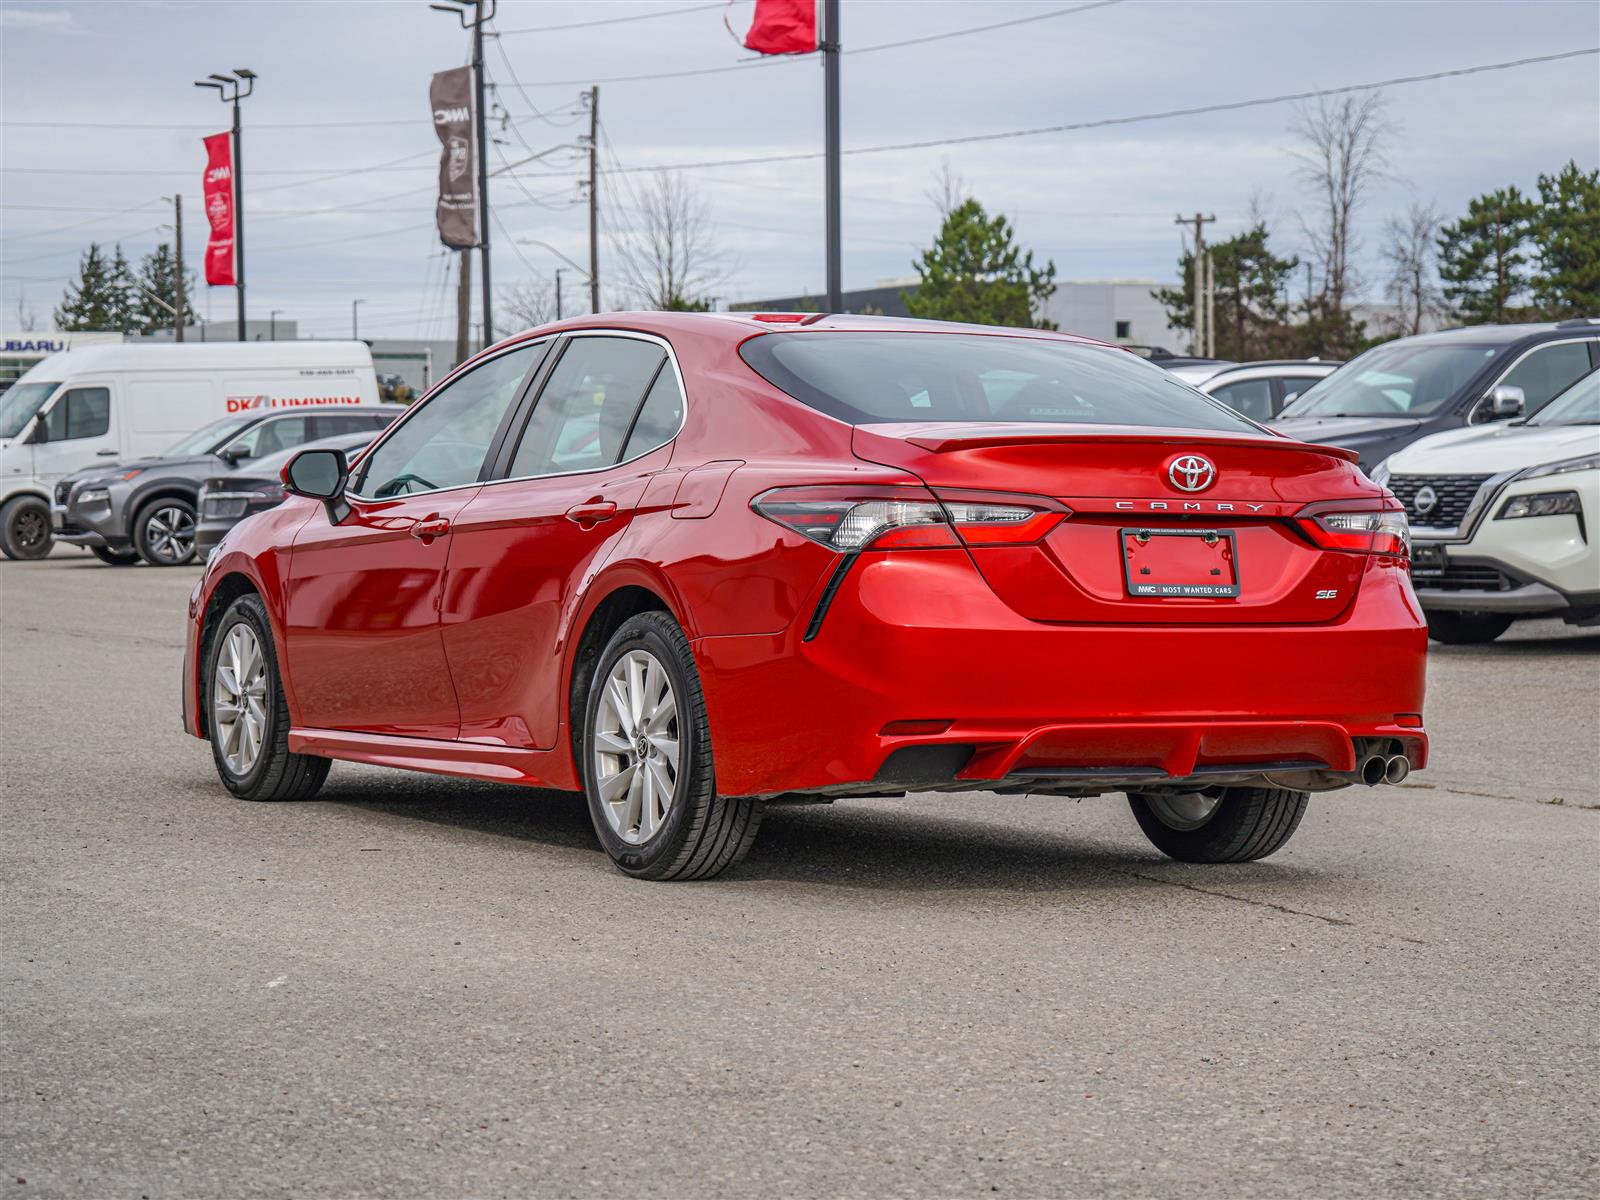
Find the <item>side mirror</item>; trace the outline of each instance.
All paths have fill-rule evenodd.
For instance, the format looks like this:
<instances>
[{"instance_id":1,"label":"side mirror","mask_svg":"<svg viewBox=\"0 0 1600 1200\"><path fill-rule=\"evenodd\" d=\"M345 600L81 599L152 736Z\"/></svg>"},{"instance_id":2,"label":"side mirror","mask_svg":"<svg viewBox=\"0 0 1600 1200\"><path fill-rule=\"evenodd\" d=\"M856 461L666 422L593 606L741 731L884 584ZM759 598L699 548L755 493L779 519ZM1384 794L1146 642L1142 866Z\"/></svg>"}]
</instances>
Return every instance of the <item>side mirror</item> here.
<instances>
[{"instance_id":1,"label":"side mirror","mask_svg":"<svg viewBox=\"0 0 1600 1200\"><path fill-rule=\"evenodd\" d=\"M49 441L48 426L42 414L36 419L34 428L27 440L29 444L43 444Z\"/></svg>"},{"instance_id":2,"label":"side mirror","mask_svg":"<svg viewBox=\"0 0 1600 1200\"><path fill-rule=\"evenodd\" d=\"M230 467L235 466L242 456L239 451L225 448L217 451L218 456Z\"/></svg>"},{"instance_id":3,"label":"side mirror","mask_svg":"<svg viewBox=\"0 0 1600 1200\"><path fill-rule=\"evenodd\" d=\"M286 491L292 494L323 501L331 523L338 524L351 512L343 495L348 479L348 466L343 452L335 449L307 449L297 454L283 467L282 480Z\"/></svg>"},{"instance_id":4,"label":"side mirror","mask_svg":"<svg viewBox=\"0 0 1600 1200\"><path fill-rule=\"evenodd\" d=\"M1526 402L1525 391L1520 387L1502 384L1495 387L1490 394L1492 420L1498 420L1512 418L1520 415L1524 410Z\"/></svg>"}]
</instances>

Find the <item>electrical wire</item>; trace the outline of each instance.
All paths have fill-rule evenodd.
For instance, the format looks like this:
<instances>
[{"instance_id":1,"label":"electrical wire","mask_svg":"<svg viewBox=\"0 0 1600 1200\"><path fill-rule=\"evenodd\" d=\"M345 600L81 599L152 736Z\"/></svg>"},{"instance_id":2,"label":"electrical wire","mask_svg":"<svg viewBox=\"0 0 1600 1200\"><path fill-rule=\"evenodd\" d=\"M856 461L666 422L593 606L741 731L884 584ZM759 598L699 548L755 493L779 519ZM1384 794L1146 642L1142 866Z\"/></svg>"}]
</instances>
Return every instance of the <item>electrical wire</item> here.
<instances>
[{"instance_id":1,"label":"electrical wire","mask_svg":"<svg viewBox=\"0 0 1600 1200\"><path fill-rule=\"evenodd\" d=\"M498 31L497 36L516 36L525 34L553 32L565 30L597 27L680 15L723 8L726 4L721 0L716 3L708 3L667 10L658 10L625 16L562 24Z\"/></svg>"},{"instance_id":2,"label":"electrical wire","mask_svg":"<svg viewBox=\"0 0 1600 1200\"><path fill-rule=\"evenodd\" d=\"M66 225L44 230L37 230L8 235L0 238L1 243L23 238L43 237L80 228L119 216L141 210L160 201L152 199L131 207Z\"/></svg>"}]
</instances>

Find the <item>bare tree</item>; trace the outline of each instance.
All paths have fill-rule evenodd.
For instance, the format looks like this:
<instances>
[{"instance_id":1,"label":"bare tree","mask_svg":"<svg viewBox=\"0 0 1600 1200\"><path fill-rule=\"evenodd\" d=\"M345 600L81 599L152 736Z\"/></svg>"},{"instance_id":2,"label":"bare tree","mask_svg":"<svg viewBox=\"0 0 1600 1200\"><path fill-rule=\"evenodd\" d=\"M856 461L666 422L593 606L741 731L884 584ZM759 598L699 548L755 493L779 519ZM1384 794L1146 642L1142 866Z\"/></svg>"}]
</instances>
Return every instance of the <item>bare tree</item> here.
<instances>
[{"instance_id":1,"label":"bare tree","mask_svg":"<svg viewBox=\"0 0 1600 1200\"><path fill-rule=\"evenodd\" d=\"M612 240L624 280L646 308L673 310L706 307L708 291L727 277L731 268L724 254L717 248L707 205L682 174L663 170L655 172L640 190L633 226Z\"/></svg>"},{"instance_id":2,"label":"bare tree","mask_svg":"<svg viewBox=\"0 0 1600 1200\"><path fill-rule=\"evenodd\" d=\"M555 310L553 286L548 279L534 278L499 288L498 305L508 323L524 328L536 327L555 319Z\"/></svg>"},{"instance_id":3,"label":"bare tree","mask_svg":"<svg viewBox=\"0 0 1600 1200\"><path fill-rule=\"evenodd\" d=\"M19 331L26 332L36 331L39 326L39 318L35 307L27 302L24 290L19 292L17 307L17 319Z\"/></svg>"},{"instance_id":4,"label":"bare tree","mask_svg":"<svg viewBox=\"0 0 1600 1200\"><path fill-rule=\"evenodd\" d=\"M941 158L940 167L933 175L931 184L924 194L934 204L942 220L946 220L954 210L972 196L971 190L965 178L952 167L950 160L948 156Z\"/></svg>"},{"instance_id":5,"label":"bare tree","mask_svg":"<svg viewBox=\"0 0 1600 1200\"><path fill-rule=\"evenodd\" d=\"M1384 256L1390 270L1384 293L1399 309L1392 327L1397 337L1421 333L1428 319L1446 311L1435 268L1436 243L1441 219L1433 205L1413 202L1403 217L1392 217L1386 222Z\"/></svg>"},{"instance_id":6,"label":"bare tree","mask_svg":"<svg viewBox=\"0 0 1600 1200\"><path fill-rule=\"evenodd\" d=\"M1322 273L1322 305L1327 315L1337 318L1344 313L1348 296L1360 286L1351 262L1359 245L1354 219L1367 191L1387 168L1387 144L1394 130L1385 115L1385 99L1377 92L1363 96L1322 97L1301 107L1290 129L1303 145L1293 153L1301 161L1299 176L1317 192L1317 204L1311 214L1300 213L1300 224Z\"/></svg>"}]
</instances>

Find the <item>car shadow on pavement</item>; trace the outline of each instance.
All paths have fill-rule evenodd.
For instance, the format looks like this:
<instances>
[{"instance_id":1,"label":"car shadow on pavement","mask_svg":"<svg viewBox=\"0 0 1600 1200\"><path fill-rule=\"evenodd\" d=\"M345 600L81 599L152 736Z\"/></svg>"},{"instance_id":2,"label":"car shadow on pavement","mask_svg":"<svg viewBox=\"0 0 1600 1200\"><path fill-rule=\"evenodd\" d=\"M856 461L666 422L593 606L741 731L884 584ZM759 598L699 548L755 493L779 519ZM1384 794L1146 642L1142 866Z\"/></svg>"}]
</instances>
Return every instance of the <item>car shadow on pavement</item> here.
<instances>
[{"instance_id":1,"label":"car shadow on pavement","mask_svg":"<svg viewBox=\"0 0 1600 1200\"><path fill-rule=\"evenodd\" d=\"M928 795L926 814L865 800L831 805L770 805L749 858L708 886L775 883L914 892L981 890L1048 892L1141 887L1153 882L1185 886L1196 870L1136 844L1124 847L1069 833L937 815L938 795ZM538 790L436 777L384 775L330 780L318 802L387 817L426 822L593 855L597 869L607 868L581 793ZM1316 873L1284 862L1261 862L1225 868L1228 880L1291 884L1313 878ZM1124 806L1121 798L1109 796L1083 803ZM1029 803L1051 805L1072 802L1041 797ZM1214 872L1206 877L1212 885L1223 882Z\"/></svg>"}]
</instances>

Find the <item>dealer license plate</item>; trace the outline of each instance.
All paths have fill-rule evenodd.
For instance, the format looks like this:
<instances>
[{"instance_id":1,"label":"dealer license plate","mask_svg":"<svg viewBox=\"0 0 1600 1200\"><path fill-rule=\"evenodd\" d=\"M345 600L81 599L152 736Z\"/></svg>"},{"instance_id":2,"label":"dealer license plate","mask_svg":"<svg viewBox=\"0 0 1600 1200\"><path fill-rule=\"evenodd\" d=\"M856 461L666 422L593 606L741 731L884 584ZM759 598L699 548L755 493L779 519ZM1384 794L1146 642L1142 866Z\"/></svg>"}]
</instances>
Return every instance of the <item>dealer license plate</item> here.
<instances>
[{"instance_id":1,"label":"dealer license plate","mask_svg":"<svg viewBox=\"0 0 1600 1200\"><path fill-rule=\"evenodd\" d=\"M1156 529L1122 529L1121 534L1126 584L1129 596L1213 598L1236 597L1241 593L1234 532L1226 530Z\"/></svg>"}]
</instances>

